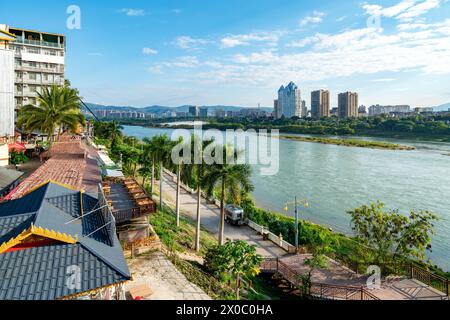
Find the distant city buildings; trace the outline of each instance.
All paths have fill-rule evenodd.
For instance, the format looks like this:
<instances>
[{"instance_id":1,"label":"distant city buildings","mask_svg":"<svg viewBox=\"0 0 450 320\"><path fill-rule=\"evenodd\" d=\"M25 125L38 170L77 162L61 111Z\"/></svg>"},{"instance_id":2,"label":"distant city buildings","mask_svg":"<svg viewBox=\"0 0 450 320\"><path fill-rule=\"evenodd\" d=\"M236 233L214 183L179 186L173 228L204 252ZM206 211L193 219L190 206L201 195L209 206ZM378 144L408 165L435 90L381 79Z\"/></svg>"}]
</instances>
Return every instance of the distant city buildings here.
<instances>
[{"instance_id":1,"label":"distant city buildings","mask_svg":"<svg viewBox=\"0 0 450 320\"><path fill-rule=\"evenodd\" d=\"M408 105L389 105L385 106L379 105L374 105L370 107L369 108L369 116L387 115L392 114L410 113L412 108Z\"/></svg>"},{"instance_id":2,"label":"distant city buildings","mask_svg":"<svg viewBox=\"0 0 450 320\"><path fill-rule=\"evenodd\" d=\"M195 106L190 106L189 109L189 116L192 117L198 118L200 115L200 111L199 107Z\"/></svg>"},{"instance_id":3,"label":"distant city buildings","mask_svg":"<svg viewBox=\"0 0 450 320\"><path fill-rule=\"evenodd\" d=\"M360 107L359 105L358 112L358 116L361 117L367 117L367 115L368 115L366 106L362 105Z\"/></svg>"},{"instance_id":4,"label":"distant city buildings","mask_svg":"<svg viewBox=\"0 0 450 320\"><path fill-rule=\"evenodd\" d=\"M281 87L278 92L277 110L277 118L286 117L284 118L301 117L302 107L301 92L295 83L291 82L286 87L282 86Z\"/></svg>"},{"instance_id":5,"label":"distant city buildings","mask_svg":"<svg viewBox=\"0 0 450 320\"><path fill-rule=\"evenodd\" d=\"M330 95L329 91L320 89L322 90L313 91L311 94L311 112L312 118L317 119L324 117L329 117L330 115Z\"/></svg>"},{"instance_id":6,"label":"distant city buildings","mask_svg":"<svg viewBox=\"0 0 450 320\"><path fill-rule=\"evenodd\" d=\"M108 110L98 110L94 112L99 118L118 119L142 119L146 118L146 114L142 112L128 111Z\"/></svg>"},{"instance_id":7,"label":"distant city buildings","mask_svg":"<svg viewBox=\"0 0 450 320\"><path fill-rule=\"evenodd\" d=\"M302 102L301 115L301 117L306 118L308 115L308 109L306 105L306 101L304 99Z\"/></svg>"},{"instance_id":8,"label":"distant city buildings","mask_svg":"<svg viewBox=\"0 0 450 320\"><path fill-rule=\"evenodd\" d=\"M433 108L429 107L416 107L418 108L414 108L414 112L419 114L424 113L431 113L435 110Z\"/></svg>"},{"instance_id":9,"label":"distant city buildings","mask_svg":"<svg viewBox=\"0 0 450 320\"><path fill-rule=\"evenodd\" d=\"M227 117L227 113L222 109L218 109L215 114L216 118L223 118Z\"/></svg>"},{"instance_id":10,"label":"distant city buildings","mask_svg":"<svg viewBox=\"0 0 450 320\"><path fill-rule=\"evenodd\" d=\"M359 117L358 116L358 93L352 92L347 92L343 93L338 94L338 115L340 119L353 118Z\"/></svg>"},{"instance_id":11,"label":"distant city buildings","mask_svg":"<svg viewBox=\"0 0 450 320\"><path fill-rule=\"evenodd\" d=\"M204 107L202 108L200 108L200 117L203 118L207 118L209 114L208 109L209 108Z\"/></svg>"}]
</instances>

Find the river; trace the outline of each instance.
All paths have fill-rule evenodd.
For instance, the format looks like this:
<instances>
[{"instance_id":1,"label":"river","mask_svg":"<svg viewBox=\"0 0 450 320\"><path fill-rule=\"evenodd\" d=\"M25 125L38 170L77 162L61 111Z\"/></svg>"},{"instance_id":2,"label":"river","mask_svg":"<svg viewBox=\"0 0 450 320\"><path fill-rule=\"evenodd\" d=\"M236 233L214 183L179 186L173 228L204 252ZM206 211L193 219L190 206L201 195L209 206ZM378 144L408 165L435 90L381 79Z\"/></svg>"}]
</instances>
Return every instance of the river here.
<instances>
[{"instance_id":1,"label":"river","mask_svg":"<svg viewBox=\"0 0 450 320\"><path fill-rule=\"evenodd\" d=\"M252 179L255 186L253 194L258 206L282 213L285 202L290 201L296 196L302 199L308 199L310 209L302 209L301 214L302 219L309 220L347 234L351 234L350 219L346 211L380 199L389 209L398 209L403 213L407 213L411 210L427 210L438 214L441 218L436 227L436 234L432 240L433 250L428 255L433 263L450 272L450 156L450 143L439 143L407 140L381 139L390 142L415 146L417 151L398 151L328 145L316 143L280 140L280 168L278 174L271 176L260 176L259 166L255 166ZM170 135L173 129L159 129L125 126L124 134L141 138L162 134ZM374 138L363 138L367 140L382 140Z\"/></svg>"}]
</instances>

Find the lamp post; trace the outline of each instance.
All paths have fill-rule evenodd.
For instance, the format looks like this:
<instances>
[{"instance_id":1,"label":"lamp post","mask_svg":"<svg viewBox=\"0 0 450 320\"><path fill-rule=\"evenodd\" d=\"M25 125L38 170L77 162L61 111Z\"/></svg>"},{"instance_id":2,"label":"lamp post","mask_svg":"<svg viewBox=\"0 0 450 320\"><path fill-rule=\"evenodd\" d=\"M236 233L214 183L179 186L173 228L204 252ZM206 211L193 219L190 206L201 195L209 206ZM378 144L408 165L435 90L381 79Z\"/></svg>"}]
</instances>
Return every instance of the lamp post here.
<instances>
[{"instance_id":1,"label":"lamp post","mask_svg":"<svg viewBox=\"0 0 450 320\"><path fill-rule=\"evenodd\" d=\"M306 199L299 202L297 196L296 196L294 201L292 202L286 202L285 209L284 209L287 213L289 210L289 205L294 205L295 211L295 243L296 253L298 253L299 245L299 212L298 207L300 203L305 209L309 208L309 204Z\"/></svg>"}]
</instances>

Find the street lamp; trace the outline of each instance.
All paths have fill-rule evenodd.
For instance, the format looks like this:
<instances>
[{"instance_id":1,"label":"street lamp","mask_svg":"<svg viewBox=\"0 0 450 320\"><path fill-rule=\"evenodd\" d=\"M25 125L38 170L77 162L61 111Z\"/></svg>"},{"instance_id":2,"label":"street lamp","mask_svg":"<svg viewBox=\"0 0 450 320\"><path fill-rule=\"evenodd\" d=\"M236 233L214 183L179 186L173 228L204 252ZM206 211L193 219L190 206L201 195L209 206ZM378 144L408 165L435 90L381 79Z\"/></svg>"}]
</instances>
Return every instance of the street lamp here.
<instances>
[{"instance_id":1,"label":"street lamp","mask_svg":"<svg viewBox=\"0 0 450 320\"><path fill-rule=\"evenodd\" d=\"M298 254L299 242L299 213L298 206L301 205L305 208L309 208L309 204L307 200L303 200L299 201L298 202L297 197L295 197L295 201L291 202L286 202L284 210L287 212L289 211L289 205L294 205L295 207L295 243L296 251Z\"/></svg>"}]
</instances>

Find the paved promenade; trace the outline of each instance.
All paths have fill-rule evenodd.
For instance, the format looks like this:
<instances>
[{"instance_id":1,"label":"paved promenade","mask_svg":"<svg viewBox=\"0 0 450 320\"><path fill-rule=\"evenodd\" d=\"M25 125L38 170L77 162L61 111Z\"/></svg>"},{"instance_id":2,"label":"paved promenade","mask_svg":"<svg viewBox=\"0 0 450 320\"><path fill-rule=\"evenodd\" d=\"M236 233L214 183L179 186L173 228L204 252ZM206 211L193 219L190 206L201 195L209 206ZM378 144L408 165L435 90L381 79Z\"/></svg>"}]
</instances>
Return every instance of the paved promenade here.
<instances>
[{"instance_id":1,"label":"paved promenade","mask_svg":"<svg viewBox=\"0 0 450 320\"><path fill-rule=\"evenodd\" d=\"M277 246L272 241L266 241L252 229L247 226L236 227L229 224L225 224L225 236L227 239L238 240L244 240L253 245L256 245L258 253L265 257L282 257L286 255L286 251ZM202 199L201 206L201 223L204 228L218 237L219 232L220 210L218 207L213 204L208 204L205 199ZM187 192L183 189L181 189L181 198L180 196L181 210L182 214L196 220L197 201L197 197ZM177 185L169 175L165 174L163 190L165 199L169 199L169 202L175 206L176 198L176 191Z\"/></svg>"}]
</instances>

